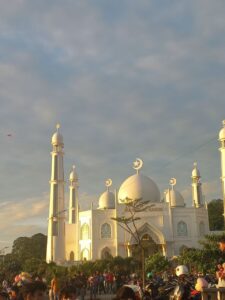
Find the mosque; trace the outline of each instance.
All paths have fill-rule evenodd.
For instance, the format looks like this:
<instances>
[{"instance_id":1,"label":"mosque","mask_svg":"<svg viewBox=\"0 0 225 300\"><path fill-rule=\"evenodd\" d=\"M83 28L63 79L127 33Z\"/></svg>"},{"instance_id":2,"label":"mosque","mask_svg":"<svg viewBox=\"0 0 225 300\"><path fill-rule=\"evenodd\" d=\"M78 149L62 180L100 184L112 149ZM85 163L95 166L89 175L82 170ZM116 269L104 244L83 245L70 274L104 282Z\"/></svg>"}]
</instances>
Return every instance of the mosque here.
<instances>
[{"instance_id":1,"label":"mosque","mask_svg":"<svg viewBox=\"0 0 225 300\"><path fill-rule=\"evenodd\" d=\"M149 255L159 251L165 256L170 257L179 254L182 247L200 247L198 242L204 235L209 233L209 226L207 206L204 202L200 172L195 162L191 176L192 196L192 206L188 208L182 195L175 187L176 181L175 177L170 180L171 187L165 191L162 197L156 183L149 177L143 174L141 170L143 163L142 159L136 159L133 165L134 171L133 175L124 180L117 192L111 191L112 179L106 180L106 189L99 198L98 208L92 208L84 211L80 210L78 188L78 176L74 166L69 176L69 208L65 207L64 190L65 182L64 178L63 151L64 147L63 138L57 125L57 131L53 134L51 143L53 148L51 153L52 159L50 186L50 195L46 262L55 262L59 264L71 263L75 261L100 259L112 256L118 256L126 257L131 256L136 244L134 237L123 229L118 222L112 219L122 216L130 216L126 208L126 202L139 200L151 204L150 210L139 211L136 223L136 229L140 238L146 244L145 255ZM225 121L223 121L223 127L220 131L219 136L221 159L223 198L225 200ZM68 221L65 215L66 210L68 214Z\"/></svg>"}]
</instances>

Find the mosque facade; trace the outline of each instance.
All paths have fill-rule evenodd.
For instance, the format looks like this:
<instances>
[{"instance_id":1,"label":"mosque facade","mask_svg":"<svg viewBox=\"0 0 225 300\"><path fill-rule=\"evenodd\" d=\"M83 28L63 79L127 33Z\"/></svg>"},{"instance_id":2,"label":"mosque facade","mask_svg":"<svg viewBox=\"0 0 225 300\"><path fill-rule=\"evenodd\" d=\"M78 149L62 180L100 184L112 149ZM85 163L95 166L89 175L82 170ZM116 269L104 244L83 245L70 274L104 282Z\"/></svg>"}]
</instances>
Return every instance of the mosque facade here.
<instances>
[{"instance_id":1,"label":"mosque facade","mask_svg":"<svg viewBox=\"0 0 225 300\"><path fill-rule=\"evenodd\" d=\"M199 242L209 232L208 209L203 197L200 172L195 162L191 176L192 200L192 206L186 206L185 200L181 194L176 188L176 178L171 178L170 183L171 187L165 191L162 197L157 184L149 177L143 174L141 169L143 164L142 159L136 159L133 165L134 174L124 180L118 191L111 191L112 179L106 180L106 191L99 197L98 208L92 207L88 210L80 210L78 189L79 185L77 173L74 166L69 176L69 208L65 206L64 189L65 185L63 160L64 154L64 148L63 137L58 128L52 137L52 161L50 185L50 194L46 261L61 264L84 260L93 260L115 256L127 257L132 256L136 243L135 236L127 232L115 219L122 216L129 217L130 213L127 209L126 203L136 201L150 204L150 209L138 211L138 217L135 222L136 230L140 239L146 246L145 252L146 256L159 252L168 257L178 255L183 247L200 247ZM223 200L225 198L225 120L219 136L221 159ZM66 220L66 212L68 212L68 220Z\"/></svg>"}]
</instances>

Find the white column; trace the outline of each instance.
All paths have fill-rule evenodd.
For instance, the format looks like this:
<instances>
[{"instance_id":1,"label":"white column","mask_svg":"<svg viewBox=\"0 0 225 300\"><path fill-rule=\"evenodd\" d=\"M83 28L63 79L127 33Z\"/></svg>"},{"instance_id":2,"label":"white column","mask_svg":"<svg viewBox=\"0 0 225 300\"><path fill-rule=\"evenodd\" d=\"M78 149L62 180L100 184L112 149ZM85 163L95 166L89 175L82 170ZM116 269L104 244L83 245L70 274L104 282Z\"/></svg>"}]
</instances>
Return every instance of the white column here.
<instances>
[{"instance_id":1,"label":"white column","mask_svg":"<svg viewBox=\"0 0 225 300\"><path fill-rule=\"evenodd\" d=\"M200 179L201 178L199 170L197 168L197 163L194 163L194 168L192 172L192 196L193 206L197 208L201 207L202 205L202 189Z\"/></svg>"},{"instance_id":2,"label":"white column","mask_svg":"<svg viewBox=\"0 0 225 300\"><path fill-rule=\"evenodd\" d=\"M225 217L225 120L223 120L223 127L220 131L219 136L220 147L219 150L221 153L221 175L222 187L222 191L224 207L224 219Z\"/></svg>"},{"instance_id":3,"label":"white column","mask_svg":"<svg viewBox=\"0 0 225 300\"><path fill-rule=\"evenodd\" d=\"M65 215L64 192L64 182L63 149L63 139L62 135L58 131L58 126L57 131L52 138L53 151L51 152L52 158L52 167L50 185L50 199L49 208L48 231L47 243L46 262L52 262L61 263L65 261Z\"/></svg>"}]
</instances>

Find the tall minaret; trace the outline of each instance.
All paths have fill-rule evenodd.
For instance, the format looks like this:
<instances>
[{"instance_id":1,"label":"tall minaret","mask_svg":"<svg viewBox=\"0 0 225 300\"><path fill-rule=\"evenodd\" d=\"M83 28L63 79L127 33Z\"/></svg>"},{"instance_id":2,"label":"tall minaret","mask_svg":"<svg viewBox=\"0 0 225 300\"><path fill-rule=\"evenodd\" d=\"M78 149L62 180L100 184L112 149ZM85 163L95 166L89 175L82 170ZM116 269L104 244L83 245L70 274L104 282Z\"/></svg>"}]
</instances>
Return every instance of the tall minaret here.
<instances>
[{"instance_id":1,"label":"tall minaret","mask_svg":"<svg viewBox=\"0 0 225 300\"><path fill-rule=\"evenodd\" d=\"M197 208L201 207L202 205L202 189L200 179L201 178L200 173L197 167L197 163L194 163L194 168L192 172L192 196L193 206Z\"/></svg>"},{"instance_id":2,"label":"tall minaret","mask_svg":"<svg viewBox=\"0 0 225 300\"><path fill-rule=\"evenodd\" d=\"M221 171L222 189L223 196L224 210L224 219L225 217L225 120L223 120L223 128L220 130L219 135L220 147L219 149L221 153ZM225 224L225 221L224 222Z\"/></svg>"},{"instance_id":3,"label":"tall minaret","mask_svg":"<svg viewBox=\"0 0 225 300\"><path fill-rule=\"evenodd\" d=\"M69 188L70 190L69 209L69 224L73 224L77 223L78 219L78 215L79 211L78 206L78 178L77 174L75 170L75 166L73 166L73 169L71 173L69 178L70 184Z\"/></svg>"},{"instance_id":4,"label":"tall minaret","mask_svg":"<svg viewBox=\"0 0 225 300\"><path fill-rule=\"evenodd\" d=\"M52 138L52 142L53 150L51 153L52 157L52 164L50 186L50 200L49 209L48 230L47 245L46 260L48 263L51 262L61 263L65 261L65 217L64 194L64 177L63 154L64 156L63 147L64 149L63 138L59 131L60 125L58 124L56 125L57 131L53 134Z\"/></svg>"}]
</instances>

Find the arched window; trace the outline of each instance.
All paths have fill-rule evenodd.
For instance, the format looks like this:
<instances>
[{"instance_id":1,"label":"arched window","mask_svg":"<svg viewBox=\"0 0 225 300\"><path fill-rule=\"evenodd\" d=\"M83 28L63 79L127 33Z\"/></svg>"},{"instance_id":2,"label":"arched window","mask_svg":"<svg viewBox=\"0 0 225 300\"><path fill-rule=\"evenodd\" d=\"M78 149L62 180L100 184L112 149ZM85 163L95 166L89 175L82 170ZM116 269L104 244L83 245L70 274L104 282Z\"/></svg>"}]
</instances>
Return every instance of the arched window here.
<instances>
[{"instance_id":1,"label":"arched window","mask_svg":"<svg viewBox=\"0 0 225 300\"><path fill-rule=\"evenodd\" d=\"M199 224L199 233L202 238L205 234L205 226L204 222L201 221Z\"/></svg>"},{"instance_id":2,"label":"arched window","mask_svg":"<svg viewBox=\"0 0 225 300\"><path fill-rule=\"evenodd\" d=\"M81 240L88 240L89 238L89 225L86 223L81 226L81 230L80 237L81 235Z\"/></svg>"},{"instance_id":3,"label":"arched window","mask_svg":"<svg viewBox=\"0 0 225 300\"><path fill-rule=\"evenodd\" d=\"M109 259L111 256L112 258L111 251L108 247L106 247L102 249L101 254L101 259Z\"/></svg>"},{"instance_id":4,"label":"arched window","mask_svg":"<svg viewBox=\"0 0 225 300\"><path fill-rule=\"evenodd\" d=\"M74 252L72 250L70 253L70 261L74 261Z\"/></svg>"},{"instance_id":5,"label":"arched window","mask_svg":"<svg viewBox=\"0 0 225 300\"><path fill-rule=\"evenodd\" d=\"M101 238L111 238L111 227L108 223L104 223L103 225L102 223L101 230Z\"/></svg>"},{"instance_id":6,"label":"arched window","mask_svg":"<svg viewBox=\"0 0 225 300\"><path fill-rule=\"evenodd\" d=\"M89 258L89 250L86 248L82 250L81 255L81 260L88 260Z\"/></svg>"},{"instance_id":7,"label":"arched window","mask_svg":"<svg viewBox=\"0 0 225 300\"><path fill-rule=\"evenodd\" d=\"M187 224L185 222L181 221L177 224L177 235L180 236L186 236L188 235Z\"/></svg>"}]
</instances>

